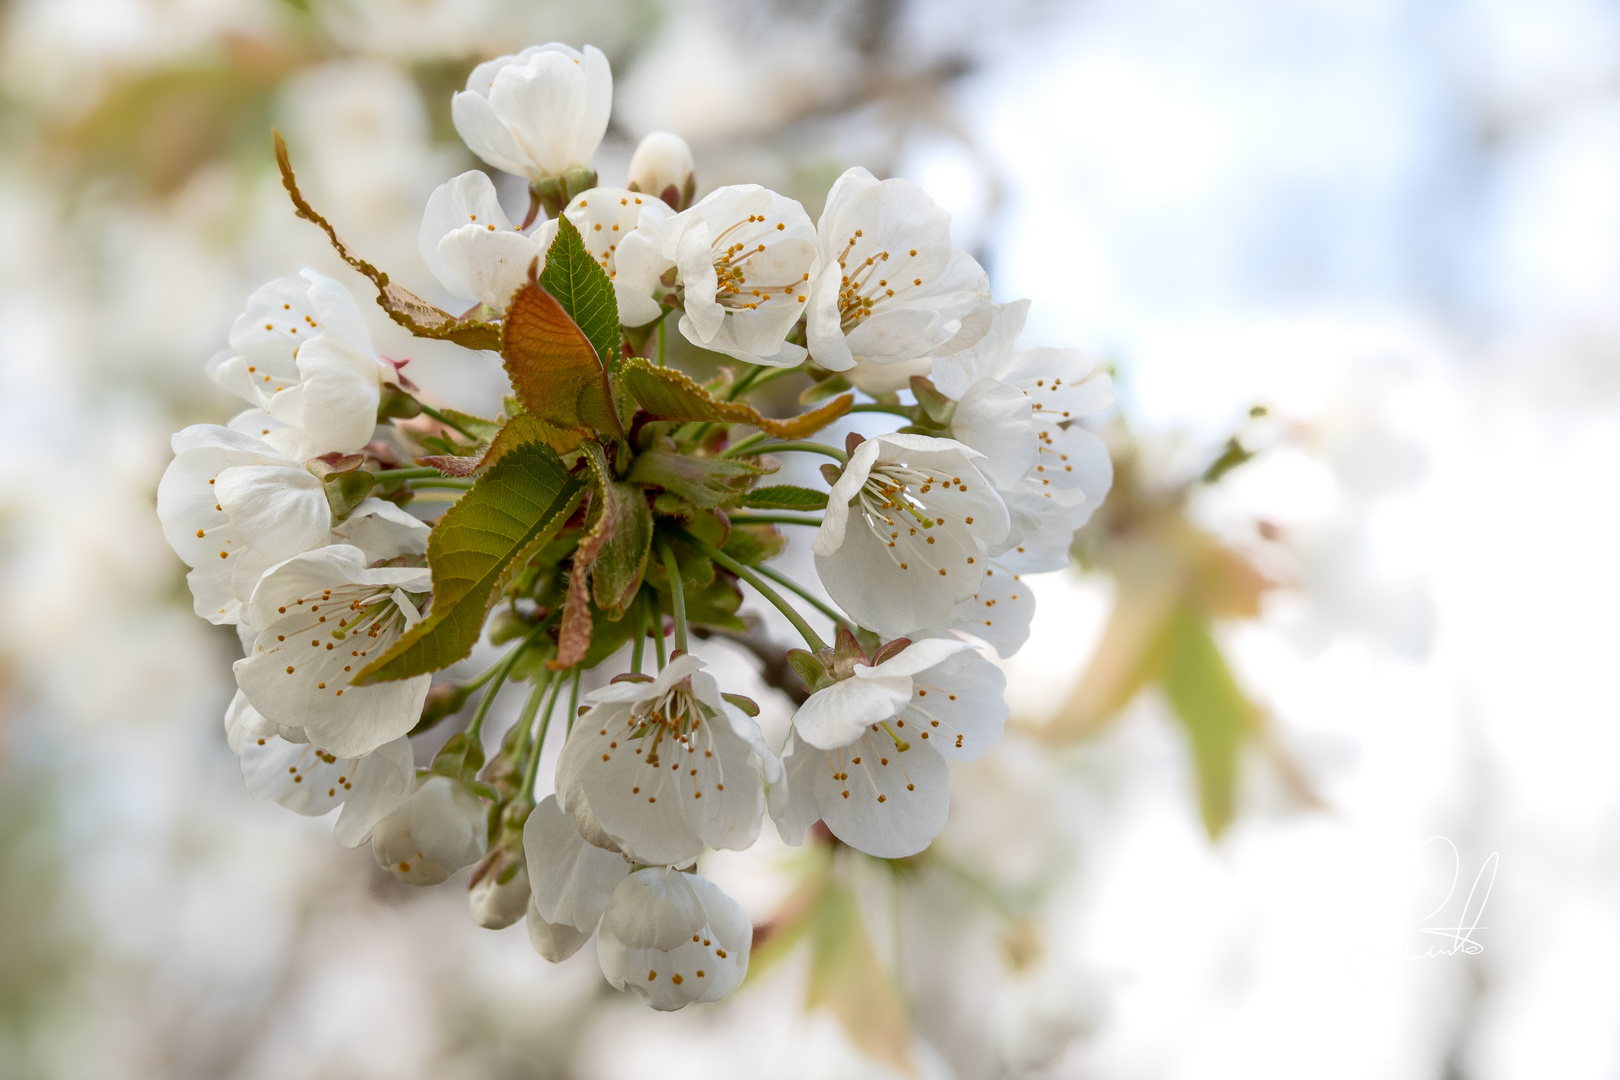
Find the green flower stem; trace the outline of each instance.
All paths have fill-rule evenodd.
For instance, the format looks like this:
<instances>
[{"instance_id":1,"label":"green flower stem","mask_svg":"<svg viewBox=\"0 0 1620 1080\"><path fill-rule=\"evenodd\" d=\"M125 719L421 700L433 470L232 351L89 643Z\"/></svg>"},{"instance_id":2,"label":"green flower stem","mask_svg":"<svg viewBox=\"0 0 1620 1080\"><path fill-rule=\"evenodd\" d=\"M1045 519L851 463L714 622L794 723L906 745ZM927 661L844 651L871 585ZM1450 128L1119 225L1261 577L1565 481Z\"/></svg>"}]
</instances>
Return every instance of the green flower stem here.
<instances>
[{"instance_id":1,"label":"green flower stem","mask_svg":"<svg viewBox=\"0 0 1620 1080\"><path fill-rule=\"evenodd\" d=\"M553 680L552 674L546 670L531 689L515 727L519 730L521 742L517 745L524 756L524 772L526 780L519 793L529 790L532 779L530 772L533 767L533 760L538 757L538 748L533 739L532 725L539 710L545 694Z\"/></svg>"},{"instance_id":2,"label":"green flower stem","mask_svg":"<svg viewBox=\"0 0 1620 1080\"><path fill-rule=\"evenodd\" d=\"M661 367L666 365L667 341L667 316L661 316L657 326L657 343L656 364Z\"/></svg>"},{"instance_id":3,"label":"green flower stem","mask_svg":"<svg viewBox=\"0 0 1620 1080\"><path fill-rule=\"evenodd\" d=\"M665 539L660 537L658 541L662 562L670 583L674 621L675 649L684 652L689 651L684 586L679 573L679 569L673 550Z\"/></svg>"},{"instance_id":4,"label":"green flower stem","mask_svg":"<svg viewBox=\"0 0 1620 1080\"><path fill-rule=\"evenodd\" d=\"M640 675L642 668L645 644L649 628L648 602L657 602L653 593L650 601L648 593L644 592L638 598L637 602L638 624L638 632L632 648L632 671Z\"/></svg>"},{"instance_id":5,"label":"green flower stem","mask_svg":"<svg viewBox=\"0 0 1620 1080\"><path fill-rule=\"evenodd\" d=\"M374 474L377 485L382 486L404 481L440 477L444 475L440 470L430 467L412 467L406 468L387 470Z\"/></svg>"},{"instance_id":6,"label":"green flower stem","mask_svg":"<svg viewBox=\"0 0 1620 1080\"><path fill-rule=\"evenodd\" d=\"M583 670L576 668L574 672L565 732L565 738L570 735L573 724L578 712L578 704L580 693L580 686Z\"/></svg>"},{"instance_id":7,"label":"green flower stem","mask_svg":"<svg viewBox=\"0 0 1620 1080\"><path fill-rule=\"evenodd\" d=\"M527 793L533 798L535 783L547 733L565 677L561 672L554 678L549 680L551 693L541 714L539 730L535 737L525 769L525 781L522 791Z\"/></svg>"},{"instance_id":8,"label":"green flower stem","mask_svg":"<svg viewBox=\"0 0 1620 1080\"><path fill-rule=\"evenodd\" d=\"M750 584L786 617L814 652L827 648L826 644L814 631L797 611L756 572L699 538L679 529L670 530L706 556Z\"/></svg>"},{"instance_id":9,"label":"green flower stem","mask_svg":"<svg viewBox=\"0 0 1620 1080\"><path fill-rule=\"evenodd\" d=\"M441 489L467 490L473 486L474 482L471 478L459 478L439 476L428 478L420 478L410 482L410 490Z\"/></svg>"},{"instance_id":10,"label":"green flower stem","mask_svg":"<svg viewBox=\"0 0 1620 1080\"><path fill-rule=\"evenodd\" d=\"M473 717L466 730L466 734L469 742L480 741L483 722L489 710L512 669L529 642L525 641L523 644L513 649L498 663L492 683L481 699Z\"/></svg>"},{"instance_id":11,"label":"green flower stem","mask_svg":"<svg viewBox=\"0 0 1620 1080\"><path fill-rule=\"evenodd\" d=\"M719 456L726 458L730 458L742 455L752 448L770 437L767 432L760 431L741 440L730 447Z\"/></svg>"},{"instance_id":12,"label":"green flower stem","mask_svg":"<svg viewBox=\"0 0 1620 1080\"><path fill-rule=\"evenodd\" d=\"M904 417L915 423L917 419L917 407L894 404L868 403L852 405L850 413L886 413Z\"/></svg>"},{"instance_id":13,"label":"green flower stem","mask_svg":"<svg viewBox=\"0 0 1620 1080\"><path fill-rule=\"evenodd\" d=\"M752 366L732 387L727 395L727 400L734 400L748 391L767 369L762 366Z\"/></svg>"},{"instance_id":14,"label":"green flower stem","mask_svg":"<svg viewBox=\"0 0 1620 1080\"><path fill-rule=\"evenodd\" d=\"M652 613L654 624L652 631L655 648L655 656L660 672L666 664L666 653L663 634L661 609L656 606L656 596Z\"/></svg>"},{"instance_id":15,"label":"green flower stem","mask_svg":"<svg viewBox=\"0 0 1620 1080\"><path fill-rule=\"evenodd\" d=\"M478 437L454 420L439 410L424 403L417 402L423 413L472 440L476 442L480 441Z\"/></svg>"},{"instance_id":16,"label":"green flower stem","mask_svg":"<svg viewBox=\"0 0 1620 1080\"><path fill-rule=\"evenodd\" d=\"M815 453L829 457L841 463L847 463L847 455L844 451L826 444L808 441L786 441L766 445L761 449L767 453L794 452Z\"/></svg>"},{"instance_id":17,"label":"green flower stem","mask_svg":"<svg viewBox=\"0 0 1620 1080\"><path fill-rule=\"evenodd\" d=\"M798 367L773 367L759 370L763 372L755 378L748 388L749 392L753 392L773 381L798 372Z\"/></svg>"},{"instance_id":18,"label":"green flower stem","mask_svg":"<svg viewBox=\"0 0 1620 1080\"><path fill-rule=\"evenodd\" d=\"M766 513L762 514L728 514L728 518L732 524L780 524L818 527L823 523L820 518L802 515Z\"/></svg>"},{"instance_id":19,"label":"green flower stem","mask_svg":"<svg viewBox=\"0 0 1620 1080\"><path fill-rule=\"evenodd\" d=\"M853 630L854 626L847 617L817 597L802 585L772 567L762 565L756 568L757 572L791 591L813 606L835 624L848 626Z\"/></svg>"}]
</instances>

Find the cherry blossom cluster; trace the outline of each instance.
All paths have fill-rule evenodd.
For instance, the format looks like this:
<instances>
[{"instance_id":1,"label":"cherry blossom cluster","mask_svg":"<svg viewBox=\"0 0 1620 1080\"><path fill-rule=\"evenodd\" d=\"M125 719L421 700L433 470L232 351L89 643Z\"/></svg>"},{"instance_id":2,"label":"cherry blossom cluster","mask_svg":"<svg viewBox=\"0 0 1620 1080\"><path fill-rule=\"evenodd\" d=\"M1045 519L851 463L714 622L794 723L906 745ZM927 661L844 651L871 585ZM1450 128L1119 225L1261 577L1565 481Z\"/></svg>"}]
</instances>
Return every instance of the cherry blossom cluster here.
<instances>
[{"instance_id":1,"label":"cherry blossom cluster","mask_svg":"<svg viewBox=\"0 0 1620 1080\"><path fill-rule=\"evenodd\" d=\"M661 1010L725 997L746 975L752 926L739 905L693 869L706 849L748 849L768 816L791 845L819 821L838 842L883 859L923 852L947 821L949 761L979 757L999 739L1008 712L998 664L1026 641L1035 604L1024 576L1067 567L1072 536L1106 496L1112 472L1103 444L1077 422L1112 404L1110 379L1077 350L1018 347L1028 303L995 304L984 269L951 241L948 215L917 185L852 168L835 182L815 223L797 201L756 185L725 186L698 198L692 151L675 134L650 134L635 151L624 187L600 186L591 164L611 112L611 70L600 51L549 44L478 65L451 104L457 130L483 162L528 181L527 219L513 224L487 171L465 172L434 191L422 217L420 251L443 290L472 306L454 315L409 292L351 252L303 197L284 151L282 173L299 215L323 227L346 262L370 278L388 315L414 334L463 344L468 365L501 360L515 391L493 420L434 406L395 362L379 355L348 289L311 269L255 291L207 373L248 405L226 424L186 427L158 491L158 513L204 619L237 628L243 652L224 726L251 795L312 816L338 809L337 840L371 844L378 865L408 884L437 885L469 865L474 919L494 929L525 919L536 951L557 962L593 936L605 978ZM742 583L784 615L804 641L787 653L800 703L784 746L768 746L751 700L725 691L689 646L697 634L741 634ZM809 529L821 594L771 565L796 528ZM853 411L895 419L896 431L834 444L809 438ZM749 396L788 375L804 385L799 416L766 417ZM528 684L519 718L492 748L483 722L506 685ZM785 454L821 455L825 488L769 482ZM719 363L704 383L668 362L670 327ZM538 766L555 718L563 741L549 795ZM451 676L476 645L504 650L482 675ZM435 726L471 708L472 717L430 754Z\"/></svg>"}]
</instances>

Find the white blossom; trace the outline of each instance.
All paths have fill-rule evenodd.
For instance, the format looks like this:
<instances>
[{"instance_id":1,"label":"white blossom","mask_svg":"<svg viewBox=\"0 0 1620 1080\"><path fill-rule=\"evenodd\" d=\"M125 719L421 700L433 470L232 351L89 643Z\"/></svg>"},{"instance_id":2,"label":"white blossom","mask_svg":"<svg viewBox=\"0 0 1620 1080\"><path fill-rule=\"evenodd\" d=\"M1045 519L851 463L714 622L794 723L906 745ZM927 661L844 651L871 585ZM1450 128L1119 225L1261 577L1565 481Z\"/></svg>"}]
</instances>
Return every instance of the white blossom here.
<instances>
[{"instance_id":1,"label":"white blossom","mask_svg":"<svg viewBox=\"0 0 1620 1080\"><path fill-rule=\"evenodd\" d=\"M219 386L249 402L254 407L233 419L231 427L261 437L278 452L300 461L330 453L351 453L362 449L373 437L382 383L397 377L393 368L378 358L353 298L338 282L307 268L300 276L277 279L256 291L230 331L230 347L209 360L208 373Z\"/></svg>"},{"instance_id":2,"label":"white blossom","mask_svg":"<svg viewBox=\"0 0 1620 1080\"><path fill-rule=\"evenodd\" d=\"M263 572L277 562L326 543L332 526L330 509L321 482L300 463L279 453L261 439L215 425L194 425L174 434L171 445L176 455L157 486L157 510L166 540L191 570L187 577L199 616L215 623L237 623L243 619L243 607Z\"/></svg>"},{"instance_id":3,"label":"white blossom","mask_svg":"<svg viewBox=\"0 0 1620 1080\"><path fill-rule=\"evenodd\" d=\"M1113 404L1112 379L1078 349L1014 348L1028 310L1028 300L996 307L988 333L972 347L935 360L931 378L937 389L958 403L949 428L953 437L987 455L986 470L1002 492L1012 516L1014 549L1005 560L1009 568L1022 572L1058 569L1068 564L1067 550L1073 534L1100 505L1112 483L1112 467L1102 441L1073 422Z\"/></svg>"},{"instance_id":4,"label":"white blossom","mask_svg":"<svg viewBox=\"0 0 1620 1080\"><path fill-rule=\"evenodd\" d=\"M950 243L949 215L919 186L902 179L879 181L862 167L847 170L833 185L817 229L818 258L812 273L806 332L811 354L821 367L844 372L861 362L878 365L902 363L972 345L987 329L991 297L987 274L970 255Z\"/></svg>"},{"instance_id":5,"label":"white blossom","mask_svg":"<svg viewBox=\"0 0 1620 1080\"><path fill-rule=\"evenodd\" d=\"M787 842L801 843L806 829L819 818L842 842L874 856L898 859L926 849L944 827L949 804L947 759L973 760L999 740L1008 711L1004 701L1005 678L999 669L960 641L934 639L916 642L877 666L856 665L852 676L814 693L800 708L783 755L784 780L771 786L771 812Z\"/></svg>"},{"instance_id":6,"label":"white blossom","mask_svg":"<svg viewBox=\"0 0 1620 1080\"><path fill-rule=\"evenodd\" d=\"M431 272L449 292L460 298L485 304L501 312L509 306L515 292L525 283L531 265L537 257L544 259L544 248L533 239L514 227L500 206L493 183L485 173L473 169L438 187L428 200L419 234L419 249Z\"/></svg>"},{"instance_id":7,"label":"white blossom","mask_svg":"<svg viewBox=\"0 0 1620 1080\"><path fill-rule=\"evenodd\" d=\"M532 895L526 913L526 929L533 949L543 958L552 963L559 963L575 954L594 932L594 928L583 931L567 923L549 923L540 915Z\"/></svg>"},{"instance_id":8,"label":"white blossom","mask_svg":"<svg viewBox=\"0 0 1620 1080\"><path fill-rule=\"evenodd\" d=\"M675 1011L693 1002L717 1001L733 992L745 977L752 938L752 924L741 906L705 878L662 867L650 867L626 876L615 888L598 932L598 957L605 977L616 989L629 990L658 1011Z\"/></svg>"},{"instance_id":9,"label":"white blossom","mask_svg":"<svg viewBox=\"0 0 1620 1080\"><path fill-rule=\"evenodd\" d=\"M419 776L414 793L378 824L371 840L376 863L410 885L435 885L483 856L487 842L487 811L482 801L463 783L441 775Z\"/></svg>"},{"instance_id":10,"label":"white blossom","mask_svg":"<svg viewBox=\"0 0 1620 1080\"><path fill-rule=\"evenodd\" d=\"M627 187L632 191L647 193L666 202L672 188L676 208L691 198L695 184L695 164L690 146L680 136L667 132L653 132L643 138L632 155L628 171Z\"/></svg>"},{"instance_id":11,"label":"white blossom","mask_svg":"<svg viewBox=\"0 0 1620 1080\"><path fill-rule=\"evenodd\" d=\"M452 96L452 119L459 134L474 153L494 167L537 181L588 166L606 130L611 107L612 74L604 54L590 45L581 52L560 43L549 43L477 65L469 75L465 90Z\"/></svg>"},{"instance_id":12,"label":"white blossom","mask_svg":"<svg viewBox=\"0 0 1620 1080\"><path fill-rule=\"evenodd\" d=\"M822 524L813 541L817 571L831 598L857 622L885 637L901 637L939 622L975 593L984 575L988 558L1008 535L1009 518L1003 501L977 467L983 454L952 440L893 433L866 440L856 448L831 491Z\"/></svg>"},{"instance_id":13,"label":"white blossom","mask_svg":"<svg viewBox=\"0 0 1620 1080\"><path fill-rule=\"evenodd\" d=\"M350 685L353 674L384 652L420 615L409 594L427 594L431 585L427 568L366 567L363 551L340 543L297 555L269 571L254 589L247 620L260 630L251 655L235 663L236 680L251 706L277 724L302 727L311 741L342 757L360 756L408 732L417 722L432 677L427 675L363 686Z\"/></svg>"},{"instance_id":14,"label":"white blossom","mask_svg":"<svg viewBox=\"0 0 1620 1080\"><path fill-rule=\"evenodd\" d=\"M562 212L580 232L584 245L614 283L622 324L632 326L641 325L657 317L662 311L652 298L650 281L636 291L619 284L617 252L620 244L644 225L649 230L655 230L675 214L657 195L640 194L632 190L602 187L589 190L574 198ZM534 234L543 258L555 238L559 226L554 218L539 224Z\"/></svg>"},{"instance_id":15,"label":"white blossom","mask_svg":"<svg viewBox=\"0 0 1620 1080\"><path fill-rule=\"evenodd\" d=\"M531 894L540 917L549 923L564 923L587 934L594 929L619 881L630 872L631 865L620 853L590 844L582 836L573 816L561 808L556 795L549 795L534 808L524 826L524 847Z\"/></svg>"},{"instance_id":16,"label":"white blossom","mask_svg":"<svg viewBox=\"0 0 1620 1080\"><path fill-rule=\"evenodd\" d=\"M662 275L674 267L684 288L684 313L678 326L693 344L753 363L786 368L802 363L807 351L784 338L806 308L810 270L815 259L814 227L798 202L757 185L721 187L695 205L661 223L646 221L621 246L617 256L619 295L651 296ZM646 311L632 308L624 320L630 325Z\"/></svg>"},{"instance_id":17,"label":"white blossom","mask_svg":"<svg viewBox=\"0 0 1620 1080\"><path fill-rule=\"evenodd\" d=\"M693 861L705 847L744 849L757 838L764 801L762 782L776 765L755 722L721 697L714 678L702 670L703 662L688 654L671 661L653 682L617 682L588 696L591 709L578 720L560 757L556 778L559 805L578 819L587 814L593 826L585 835L597 830L629 857L644 864L677 865Z\"/></svg>"},{"instance_id":18,"label":"white blossom","mask_svg":"<svg viewBox=\"0 0 1620 1080\"><path fill-rule=\"evenodd\" d=\"M355 847L369 839L378 823L408 798L414 789L413 755L408 739L400 737L363 756L341 758L307 742L291 742L272 734L247 738L239 754L244 782L253 799L273 801L304 816L319 816L338 806L343 807L334 829L337 840L346 847Z\"/></svg>"}]
</instances>

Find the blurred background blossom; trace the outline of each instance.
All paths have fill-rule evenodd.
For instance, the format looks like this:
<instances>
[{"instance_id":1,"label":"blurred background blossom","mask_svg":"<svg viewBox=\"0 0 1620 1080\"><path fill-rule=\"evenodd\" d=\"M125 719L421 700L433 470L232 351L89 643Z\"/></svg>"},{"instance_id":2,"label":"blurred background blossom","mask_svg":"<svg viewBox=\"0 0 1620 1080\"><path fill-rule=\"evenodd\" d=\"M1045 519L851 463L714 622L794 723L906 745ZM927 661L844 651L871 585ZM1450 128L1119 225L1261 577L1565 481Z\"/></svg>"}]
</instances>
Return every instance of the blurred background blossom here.
<instances>
[{"instance_id":1,"label":"blurred background blossom","mask_svg":"<svg viewBox=\"0 0 1620 1080\"><path fill-rule=\"evenodd\" d=\"M1597 0L1241 0L1235 3L900 0L11 0L0 5L0 552L0 1074L9 1077L1018 1077L1601 1077L1620 1071L1620 806L1613 692L1620 371L1620 11ZM644 132L674 129L693 142L701 187L762 181L818 210L828 184L850 163L919 181L952 211L955 237L989 268L998 301L1032 296L1031 341L1089 346L1114 368L1122 403L1105 428L1117 461L1114 494L1076 542L1084 571L1033 580L1040 604L1031 643L1008 664L1016 734L957 778L951 825L932 853L892 865L821 845L713 854L703 864L757 922L751 983L728 1002L661 1016L607 991L588 956L549 968L515 929L478 930L457 887L411 891L329 841L327 826L248 799L220 726L235 638L196 619L152 508L171 430L233 411L200 373L251 289L307 264L349 281L317 231L294 218L272 168L268 127L286 132L308 193L368 257L439 302L414 240L426 195L473 161L449 125L449 96L477 61L550 39L602 47L618 84L602 180L615 183ZM496 411L504 377L400 331L367 303L374 337L437 400L472 412ZM1462 895L1493 851L1501 864L1471 952L1411 959L1443 941L1418 931L1458 923ZM747 652L711 641L711 660L758 680ZM779 735L790 703L755 681ZM1440 834L1458 851L1459 895L1437 916L1453 867Z\"/></svg>"}]
</instances>

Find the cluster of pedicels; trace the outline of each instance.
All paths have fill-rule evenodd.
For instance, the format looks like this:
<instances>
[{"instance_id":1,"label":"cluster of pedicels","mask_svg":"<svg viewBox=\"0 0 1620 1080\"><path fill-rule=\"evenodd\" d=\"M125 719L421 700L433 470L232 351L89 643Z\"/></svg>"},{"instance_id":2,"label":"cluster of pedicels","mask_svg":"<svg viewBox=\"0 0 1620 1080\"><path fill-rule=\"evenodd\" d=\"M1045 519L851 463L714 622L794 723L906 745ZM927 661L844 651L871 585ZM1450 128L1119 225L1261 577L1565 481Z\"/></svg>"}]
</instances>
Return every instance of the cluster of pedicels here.
<instances>
[{"instance_id":1,"label":"cluster of pedicels","mask_svg":"<svg viewBox=\"0 0 1620 1080\"><path fill-rule=\"evenodd\" d=\"M244 653L224 725L251 794L312 816L340 807L335 836L346 846L370 841L378 863L406 883L432 886L472 863L471 911L488 928L525 918L536 951L556 962L594 935L604 976L661 1010L725 997L745 976L752 930L741 906L692 869L705 848L747 849L768 813L791 844L819 820L841 843L885 859L922 852L946 824L949 761L974 759L999 738L1007 712L997 664L1027 639L1034 603L1023 575L1066 567L1072 535L1105 496L1112 474L1102 443L1074 422L1112 404L1110 380L1075 350L1016 347L1028 303L993 304L985 271L950 241L947 215L917 185L852 168L834 183L818 223L795 201L755 184L723 187L697 200L692 153L676 135L652 134L635 150L626 187L598 187L590 162L609 120L612 75L600 51L549 44L478 65L452 103L456 129L485 163L529 181L529 220L513 225L486 171L465 172L432 193L419 246L439 284L473 306L458 317L434 308L351 255L284 174L296 204L379 289L379 303L412 332L500 352L517 392L494 421L434 408L373 342L347 288L309 269L255 291L208 374L249 406L227 423L181 430L157 496L165 536L186 564L198 615L237 628ZM789 655L805 697L782 749L767 747L748 699L725 693L688 647L688 630L738 631L739 580L779 607L806 641ZM767 563L785 547L781 527L812 526L816 573L836 609ZM801 417L770 420L747 403L752 389L790 372L810 376ZM664 363L668 320L694 345L737 362L703 385ZM803 437L852 409L903 418L899 431L832 446ZM531 684L519 720L486 758L482 721L505 682ZM820 453L828 490L760 483L785 453ZM420 769L411 739L481 695L472 720ZM536 801L540 752L566 690L566 732L551 793ZM433 681L478 641L516 645L480 677ZM629 668L579 702L581 671L627 660ZM814 632L800 603L835 622L832 646ZM642 674L646 642L656 649L656 673Z\"/></svg>"}]
</instances>

